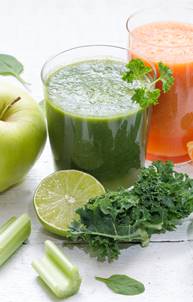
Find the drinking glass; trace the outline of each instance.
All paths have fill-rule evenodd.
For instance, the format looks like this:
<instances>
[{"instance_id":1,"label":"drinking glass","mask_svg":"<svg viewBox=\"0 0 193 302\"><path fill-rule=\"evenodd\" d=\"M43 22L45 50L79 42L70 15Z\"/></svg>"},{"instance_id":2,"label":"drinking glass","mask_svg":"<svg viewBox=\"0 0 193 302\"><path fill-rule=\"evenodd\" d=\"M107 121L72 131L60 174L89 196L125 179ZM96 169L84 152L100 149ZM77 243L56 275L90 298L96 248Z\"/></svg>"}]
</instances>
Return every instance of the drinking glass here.
<instances>
[{"instance_id":1,"label":"drinking glass","mask_svg":"<svg viewBox=\"0 0 193 302\"><path fill-rule=\"evenodd\" d=\"M158 105L154 106L151 119L147 148L147 159L154 160L171 160L175 163L180 163L188 161L189 157L187 153L187 143L193 140L193 47L193 9L174 5L176 6L163 5L163 6L139 10L128 18L126 26L129 34L129 46L134 57L139 52L142 59L148 58L157 67L160 60L171 68L175 79L174 84L168 93L162 93Z\"/></svg>"},{"instance_id":2,"label":"drinking glass","mask_svg":"<svg viewBox=\"0 0 193 302\"><path fill-rule=\"evenodd\" d=\"M61 106L56 102L52 98L49 94L49 80L56 71L70 64L75 64L81 61L100 60L115 60L126 64L131 58L131 51L117 46L103 45L89 45L74 48L61 52L46 62L42 70L42 78L44 89L46 111L49 137L55 163L56 169L77 169L89 173L97 178L107 188L112 189L116 189L120 187L128 187L134 183L138 174L139 169L144 166L146 147L146 142L149 120L149 110L143 110L140 108L131 111L128 103L128 108L123 112L118 109L115 114L108 113L104 116L99 114L78 113ZM56 89L54 99L58 98Z\"/></svg>"}]
</instances>

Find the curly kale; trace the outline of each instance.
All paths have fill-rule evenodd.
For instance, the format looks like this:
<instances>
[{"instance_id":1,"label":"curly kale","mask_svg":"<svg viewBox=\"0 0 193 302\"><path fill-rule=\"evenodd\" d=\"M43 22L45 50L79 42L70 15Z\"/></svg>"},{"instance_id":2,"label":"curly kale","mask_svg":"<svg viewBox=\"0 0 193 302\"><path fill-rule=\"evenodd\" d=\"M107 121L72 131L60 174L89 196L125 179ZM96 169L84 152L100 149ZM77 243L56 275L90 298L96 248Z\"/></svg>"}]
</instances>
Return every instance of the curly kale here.
<instances>
[{"instance_id":1,"label":"curly kale","mask_svg":"<svg viewBox=\"0 0 193 302\"><path fill-rule=\"evenodd\" d=\"M153 163L149 168L142 168L137 181L131 190L120 189L119 191L105 193L101 196L92 199L83 207L78 209L79 220L74 221L69 228L69 238L82 240L88 243L90 254L96 256L98 260L103 261L107 259L110 261L117 259L120 253L121 243L140 243L143 247L148 244L152 234L164 232L168 230L174 230L179 221L189 215L193 210L193 180L189 178L186 174L178 173L173 170L173 164L170 162L163 163L158 161Z\"/></svg>"}]
</instances>

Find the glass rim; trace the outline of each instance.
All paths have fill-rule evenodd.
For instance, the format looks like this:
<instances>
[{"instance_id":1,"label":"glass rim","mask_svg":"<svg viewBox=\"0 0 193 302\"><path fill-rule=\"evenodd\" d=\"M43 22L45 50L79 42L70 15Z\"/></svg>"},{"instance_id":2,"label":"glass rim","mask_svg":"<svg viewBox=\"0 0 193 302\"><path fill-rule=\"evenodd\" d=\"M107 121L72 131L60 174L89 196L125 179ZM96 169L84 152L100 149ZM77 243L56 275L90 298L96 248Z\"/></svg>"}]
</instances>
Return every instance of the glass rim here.
<instances>
[{"instance_id":1,"label":"glass rim","mask_svg":"<svg viewBox=\"0 0 193 302\"><path fill-rule=\"evenodd\" d=\"M126 29L128 33L132 36L133 36L133 34L129 27L129 22L134 18L140 14L145 12L152 11L158 9L164 9L164 7L169 7L173 9L175 11L176 8L181 9L179 8L184 9L190 11L193 13L193 7L180 5L179 4L175 5L175 8L173 8L171 4L164 4L164 5L148 7L146 7L136 10L131 14L130 15L127 19L126 24ZM165 45L161 46L158 47L162 48L182 48L185 46L181 45L175 46L169 45L171 46ZM154 43L143 42L143 44L145 44L151 46L157 47L158 46ZM189 44L191 45L186 45L186 47L193 47L193 44ZM182 22L180 23L191 24L189 23L188 23ZM176 21L172 21L170 22L174 22ZM150 23L146 23L144 24L148 24ZM160 22L162 22L161 20ZM192 24L193 26L193 23Z\"/></svg>"},{"instance_id":2,"label":"glass rim","mask_svg":"<svg viewBox=\"0 0 193 302\"><path fill-rule=\"evenodd\" d=\"M58 57L66 53L71 51L85 48L98 47L104 47L117 49L129 52L130 54L132 51L133 50L129 48L125 48L121 46L106 44L85 44L87 45L82 45L73 47L65 50L61 51L58 53L49 57L45 62L42 67L41 72L41 79L43 84L45 84L46 81L44 77L44 71L48 64ZM138 52L135 52L137 58L140 57L144 59L152 68L153 74L153 78L155 78L157 74L156 68L154 63L150 60L142 55L142 53ZM65 63L64 67L66 65ZM78 57L77 60L78 62Z\"/></svg>"}]
</instances>

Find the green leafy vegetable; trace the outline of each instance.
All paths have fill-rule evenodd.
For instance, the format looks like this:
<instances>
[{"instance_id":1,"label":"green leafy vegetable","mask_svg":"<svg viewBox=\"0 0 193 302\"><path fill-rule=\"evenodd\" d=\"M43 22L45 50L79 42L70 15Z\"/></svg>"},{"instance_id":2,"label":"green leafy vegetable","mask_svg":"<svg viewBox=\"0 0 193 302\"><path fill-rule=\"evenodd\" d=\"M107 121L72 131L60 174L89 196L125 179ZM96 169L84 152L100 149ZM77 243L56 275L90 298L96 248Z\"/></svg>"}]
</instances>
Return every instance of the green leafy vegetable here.
<instances>
[{"instance_id":1,"label":"green leafy vegetable","mask_svg":"<svg viewBox=\"0 0 193 302\"><path fill-rule=\"evenodd\" d=\"M137 88L131 99L137 103L139 103L142 108L144 108L148 106L157 104L158 103L158 99L160 95L160 90L158 89L150 90L152 91L145 89L147 88L139 88L138 90Z\"/></svg>"},{"instance_id":2,"label":"green leafy vegetable","mask_svg":"<svg viewBox=\"0 0 193 302\"><path fill-rule=\"evenodd\" d=\"M83 207L78 209L79 219L73 222L70 227L68 236L73 240L82 240L88 244L90 254L97 257L101 262L107 259L110 261L117 259L120 253L121 243L125 242L130 243L141 243L142 246L146 246L149 242L151 235L154 233L166 232L168 230L174 230L180 219L189 215L193 210L193 180L189 178L186 174L178 173L173 170L173 164L170 162L163 163L158 161L153 163L149 168L142 168L137 181L131 190L120 189L119 191L105 193L101 196L92 199Z\"/></svg>"},{"instance_id":3,"label":"green leafy vegetable","mask_svg":"<svg viewBox=\"0 0 193 302\"><path fill-rule=\"evenodd\" d=\"M159 81L159 79L162 83L162 86L163 92L168 92L172 85L173 85L174 81L172 70L165 65L161 62L159 63L158 64L158 68L160 75L160 77L155 81Z\"/></svg>"},{"instance_id":4,"label":"green leafy vegetable","mask_svg":"<svg viewBox=\"0 0 193 302\"><path fill-rule=\"evenodd\" d=\"M108 278L94 277L97 278L95 279L104 283L114 292L118 294L127 295L137 295L143 293L145 289L143 284L140 282L126 275L120 275L116 274L118 275L112 275L112 276Z\"/></svg>"},{"instance_id":5,"label":"green leafy vegetable","mask_svg":"<svg viewBox=\"0 0 193 302\"><path fill-rule=\"evenodd\" d=\"M144 80L144 77L149 74L152 70L152 69L144 64L143 61L137 58L130 61L126 66L128 70L127 72L123 73L122 78L128 82L128 83L132 83L135 80Z\"/></svg>"},{"instance_id":6,"label":"green leafy vegetable","mask_svg":"<svg viewBox=\"0 0 193 302\"><path fill-rule=\"evenodd\" d=\"M173 74L171 69L162 63L158 63L158 71L159 75L157 78L150 81L151 77L147 77L152 73L152 68L145 65L142 60L138 59L133 59L126 65L127 71L123 72L122 78L129 83L138 82L138 86L137 84L135 89L133 84L130 89L134 91L132 96L132 100L137 103L143 108L149 107L151 105L155 105L158 103L158 99L160 95L161 89L157 88L154 88L157 82L161 82L162 86L163 93L169 91L174 82ZM149 79L149 82L146 80Z\"/></svg>"},{"instance_id":7,"label":"green leafy vegetable","mask_svg":"<svg viewBox=\"0 0 193 302\"><path fill-rule=\"evenodd\" d=\"M23 65L14 57L10 55L2 54L0 54L0 75L9 76L13 76L17 79L24 85L28 84L22 79L20 75L23 71Z\"/></svg>"}]
</instances>

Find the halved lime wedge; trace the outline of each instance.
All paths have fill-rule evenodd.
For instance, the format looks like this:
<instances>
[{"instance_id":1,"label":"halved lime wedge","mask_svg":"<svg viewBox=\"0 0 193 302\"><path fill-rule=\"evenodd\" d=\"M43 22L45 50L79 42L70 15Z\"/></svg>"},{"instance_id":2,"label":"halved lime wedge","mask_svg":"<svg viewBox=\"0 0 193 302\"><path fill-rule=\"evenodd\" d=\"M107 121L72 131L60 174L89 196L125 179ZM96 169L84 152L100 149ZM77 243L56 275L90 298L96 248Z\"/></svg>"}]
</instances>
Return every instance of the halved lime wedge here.
<instances>
[{"instance_id":1,"label":"halved lime wedge","mask_svg":"<svg viewBox=\"0 0 193 302\"><path fill-rule=\"evenodd\" d=\"M75 170L62 170L54 173L42 180L35 193L34 200L34 204L37 215L40 221L46 229L53 233L63 236L65 236L68 228L72 221L78 216L75 212L77 208L79 208L88 202L89 199L103 194L105 190L101 183L92 176L83 172Z\"/></svg>"}]
</instances>

